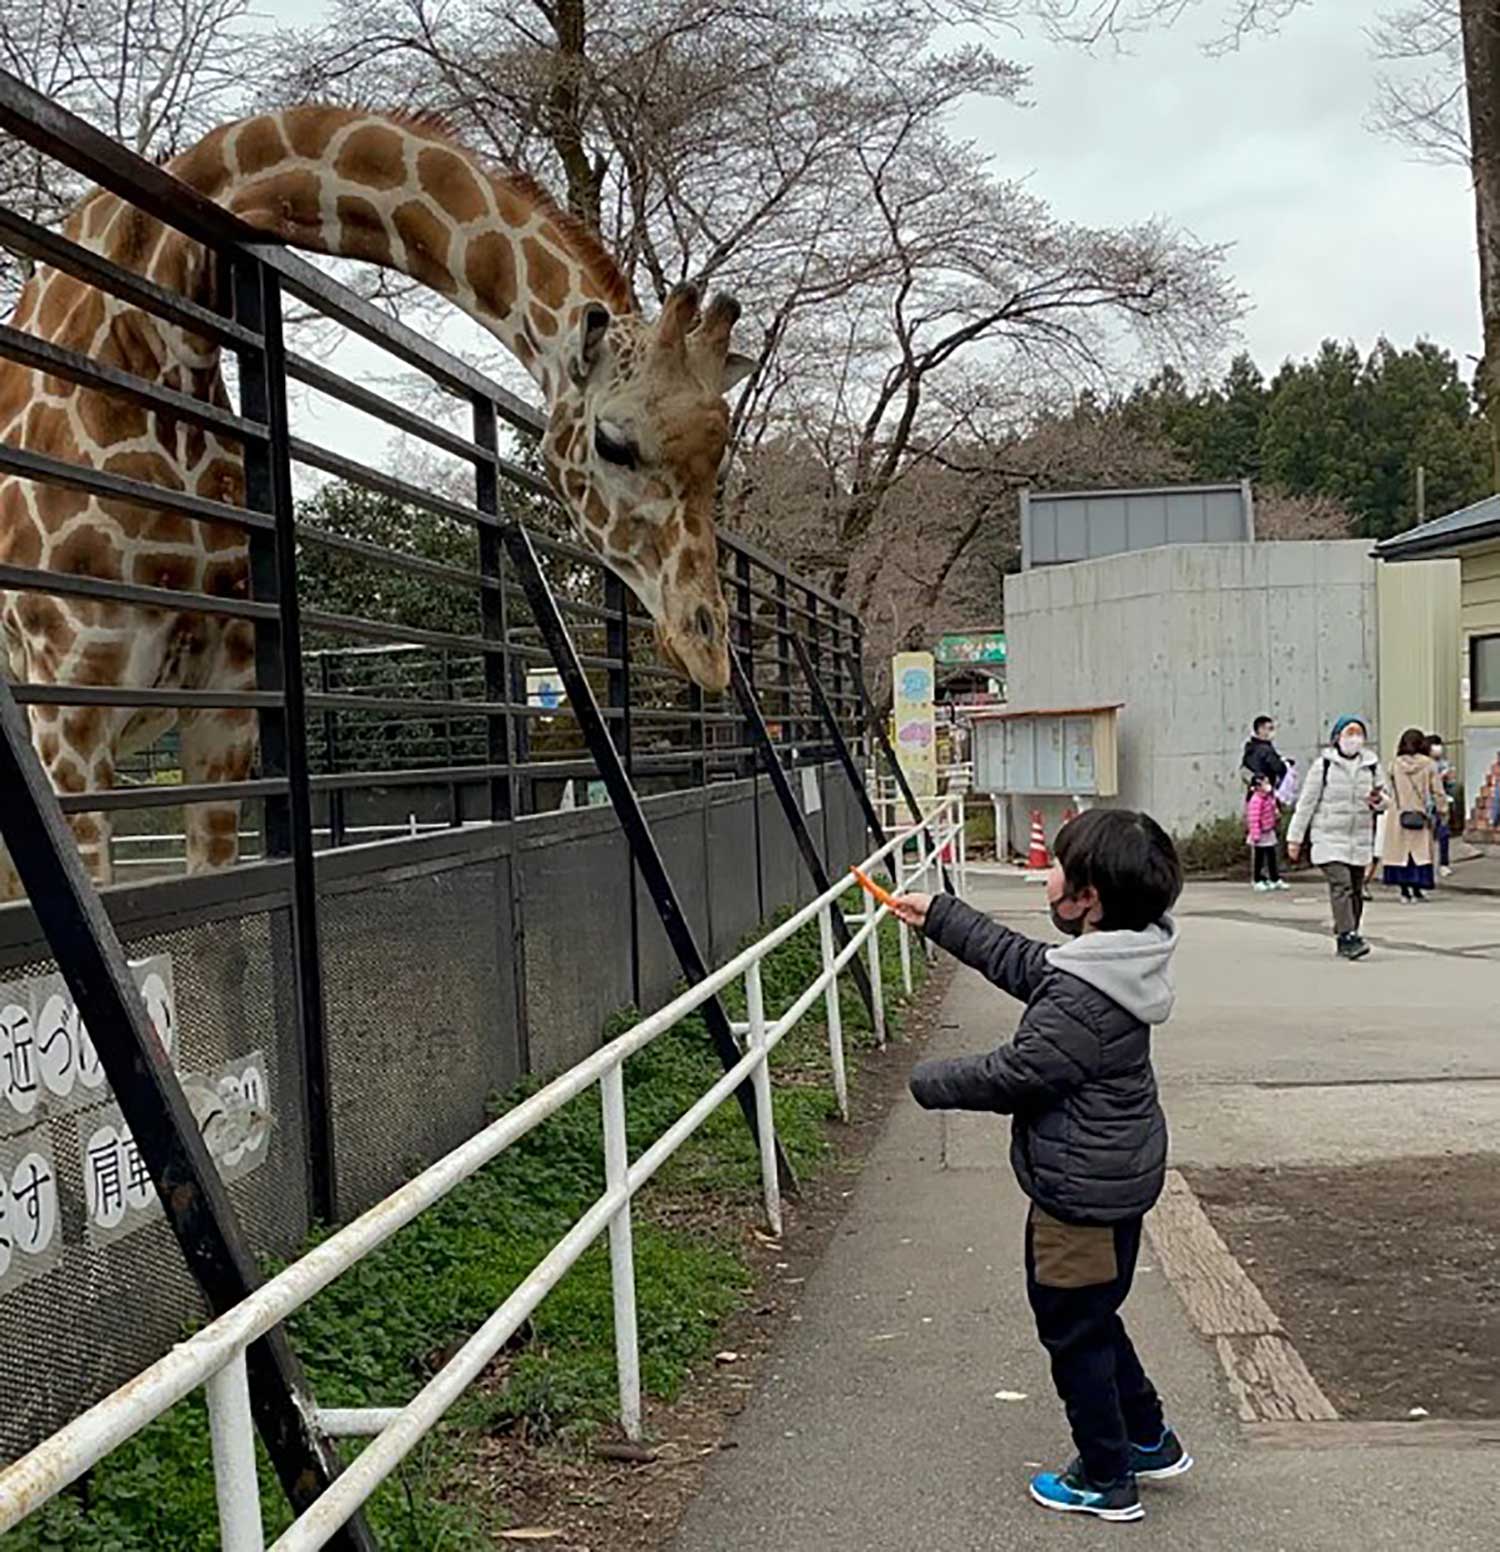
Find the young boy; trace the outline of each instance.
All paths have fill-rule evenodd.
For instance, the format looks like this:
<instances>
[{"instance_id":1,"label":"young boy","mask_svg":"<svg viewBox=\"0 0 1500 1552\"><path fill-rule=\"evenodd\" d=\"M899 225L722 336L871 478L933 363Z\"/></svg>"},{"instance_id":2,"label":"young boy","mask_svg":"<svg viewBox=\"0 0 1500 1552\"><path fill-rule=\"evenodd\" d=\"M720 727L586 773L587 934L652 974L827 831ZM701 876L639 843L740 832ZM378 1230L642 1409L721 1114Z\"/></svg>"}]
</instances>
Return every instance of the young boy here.
<instances>
[{"instance_id":1,"label":"young boy","mask_svg":"<svg viewBox=\"0 0 1500 1552\"><path fill-rule=\"evenodd\" d=\"M1165 1022L1174 1000L1169 968L1178 933L1168 913L1181 891L1181 868L1170 838L1150 817L1131 811L1090 809L1059 833L1046 891L1053 923L1071 942L1056 946L1023 937L949 896L903 895L896 914L1026 1006L1013 1038L988 1054L921 1062L910 1077L911 1093L924 1108L986 1111L1013 1115L1011 1163L1031 1204L1024 1237L1028 1295L1080 1456L1066 1469L1033 1477L1030 1496L1043 1507L1124 1521L1143 1517L1136 1482L1180 1475L1194 1464L1171 1428L1117 1313L1131 1287L1144 1217L1162 1191L1168 1138L1150 1057L1151 1026Z\"/></svg>"}]
</instances>

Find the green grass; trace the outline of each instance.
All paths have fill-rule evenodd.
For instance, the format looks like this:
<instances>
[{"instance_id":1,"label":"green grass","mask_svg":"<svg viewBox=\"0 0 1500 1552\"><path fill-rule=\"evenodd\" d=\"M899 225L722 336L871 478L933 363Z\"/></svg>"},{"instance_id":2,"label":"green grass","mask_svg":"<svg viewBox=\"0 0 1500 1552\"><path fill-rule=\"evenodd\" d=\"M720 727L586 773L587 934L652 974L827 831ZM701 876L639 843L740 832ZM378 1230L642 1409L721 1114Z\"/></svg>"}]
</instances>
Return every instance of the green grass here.
<instances>
[{"instance_id":1,"label":"green grass","mask_svg":"<svg viewBox=\"0 0 1500 1552\"><path fill-rule=\"evenodd\" d=\"M576 1099L322 1293L290 1322L290 1337L321 1405L399 1406L497 1308L604 1187L597 1088ZM484 1434L523 1426L529 1437L573 1448L612 1419L616 1398L608 1253L602 1242L594 1246L536 1311L508 1361L506 1383L477 1385L371 1503L368 1515L384 1552L473 1552L492 1547L504 1513L470 1491L462 1468L467 1450ZM744 1226L757 1221L760 1165L735 1102L721 1106L636 1201L635 1240L642 1381L649 1395L671 1401L693 1365L714 1349L716 1329L750 1289L750 1272L741 1252ZM218 1538L205 1409L194 1396L114 1453L82 1484L0 1539L2 1552L214 1552ZM637 1156L713 1082L720 1069L703 1022L695 1016L629 1060L624 1071L631 1156ZM773 1053L777 1133L799 1175L813 1174L831 1149L824 1123L835 1114L821 1001ZM815 926L800 931L762 964L768 1013L785 1009L820 967ZM858 1052L874 1044L867 1013L846 974L840 995L851 1078L857 1076ZM882 930L882 967L890 1029L899 1029L901 983L894 922ZM262 1497L270 1537L288 1523L281 1495L262 1457ZM711 1195L713 1210L667 1215L664 1204L704 1202ZM531 1081L497 1102L501 1113L541 1085ZM743 1017L743 993L737 986L724 997L732 1017ZM622 1012L606 1033L628 1028L634 1016ZM914 974L922 974L922 955L914 944Z\"/></svg>"}]
</instances>

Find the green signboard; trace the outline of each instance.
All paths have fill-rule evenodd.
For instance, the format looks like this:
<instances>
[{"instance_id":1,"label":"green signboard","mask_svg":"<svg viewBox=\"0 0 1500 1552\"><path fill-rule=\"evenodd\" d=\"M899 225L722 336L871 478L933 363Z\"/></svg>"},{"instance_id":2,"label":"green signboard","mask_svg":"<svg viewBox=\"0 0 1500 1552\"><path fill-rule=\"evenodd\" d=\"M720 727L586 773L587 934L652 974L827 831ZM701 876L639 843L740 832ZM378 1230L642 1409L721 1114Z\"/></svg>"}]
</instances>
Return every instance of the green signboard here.
<instances>
[{"instance_id":1,"label":"green signboard","mask_svg":"<svg viewBox=\"0 0 1500 1552\"><path fill-rule=\"evenodd\" d=\"M935 654L937 661L944 666L983 665L1005 665L1007 658L1005 633L1001 631L948 633L940 637Z\"/></svg>"}]
</instances>

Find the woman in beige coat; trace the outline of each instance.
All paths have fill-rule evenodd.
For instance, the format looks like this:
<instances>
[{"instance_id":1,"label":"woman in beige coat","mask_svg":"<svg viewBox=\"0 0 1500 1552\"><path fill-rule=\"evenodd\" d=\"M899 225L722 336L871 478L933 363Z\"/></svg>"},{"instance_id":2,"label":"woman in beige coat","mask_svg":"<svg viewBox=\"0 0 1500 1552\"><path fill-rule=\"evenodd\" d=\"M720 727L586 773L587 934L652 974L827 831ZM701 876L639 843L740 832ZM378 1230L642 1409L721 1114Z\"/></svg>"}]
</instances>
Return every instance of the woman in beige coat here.
<instances>
[{"instance_id":1,"label":"woman in beige coat","mask_svg":"<svg viewBox=\"0 0 1500 1552\"><path fill-rule=\"evenodd\" d=\"M1384 827L1383 882L1400 887L1402 901L1409 903L1425 901L1424 891L1434 888L1434 833L1436 820L1447 816L1448 801L1436 762L1428 756L1428 737L1417 729L1408 729L1402 736L1391 769L1391 807Z\"/></svg>"}]
</instances>

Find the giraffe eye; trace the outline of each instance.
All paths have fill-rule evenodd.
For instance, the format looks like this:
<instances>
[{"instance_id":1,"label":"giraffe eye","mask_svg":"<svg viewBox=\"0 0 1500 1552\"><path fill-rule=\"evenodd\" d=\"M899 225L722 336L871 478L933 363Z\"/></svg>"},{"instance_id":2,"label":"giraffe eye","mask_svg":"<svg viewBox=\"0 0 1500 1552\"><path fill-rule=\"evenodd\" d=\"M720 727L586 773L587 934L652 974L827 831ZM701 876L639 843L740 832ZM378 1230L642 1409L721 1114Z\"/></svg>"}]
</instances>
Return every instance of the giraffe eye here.
<instances>
[{"instance_id":1,"label":"giraffe eye","mask_svg":"<svg viewBox=\"0 0 1500 1552\"><path fill-rule=\"evenodd\" d=\"M638 450L634 445L608 430L601 423L596 426L594 438L595 449L600 458L608 463L631 470L637 467L639 460Z\"/></svg>"}]
</instances>

